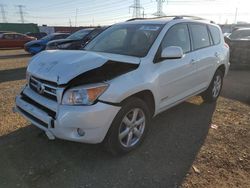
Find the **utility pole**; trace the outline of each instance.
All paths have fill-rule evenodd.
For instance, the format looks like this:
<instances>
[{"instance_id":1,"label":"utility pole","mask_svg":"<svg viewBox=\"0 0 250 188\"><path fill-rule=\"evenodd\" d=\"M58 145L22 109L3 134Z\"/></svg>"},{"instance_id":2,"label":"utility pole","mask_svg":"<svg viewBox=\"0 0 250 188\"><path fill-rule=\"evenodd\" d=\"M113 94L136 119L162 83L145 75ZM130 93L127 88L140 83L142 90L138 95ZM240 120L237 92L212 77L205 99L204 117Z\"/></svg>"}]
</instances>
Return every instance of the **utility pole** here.
<instances>
[{"instance_id":1,"label":"utility pole","mask_svg":"<svg viewBox=\"0 0 250 188\"><path fill-rule=\"evenodd\" d=\"M75 28L77 26L77 22L78 12L78 8L76 8L75 17Z\"/></svg>"},{"instance_id":2,"label":"utility pole","mask_svg":"<svg viewBox=\"0 0 250 188\"><path fill-rule=\"evenodd\" d=\"M4 23L7 23L6 13L5 9L5 5L1 4L0 6L1 10L0 8L1 12L2 20Z\"/></svg>"},{"instance_id":3,"label":"utility pole","mask_svg":"<svg viewBox=\"0 0 250 188\"><path fill-rule=\"evenodd\" d=\"M69 17L69 24L71 28L72 26L71 19Z\"/></svg>"},{"instance_id":4,"label":"utility pole","mask_svg":"<svg viewBox=\"0 0 250 188\"><path fill-rule=\"evenodd\" d=\"M129 11L132 7L133 11L133 18L141 18L142 14L141 16L141 9L145 10L144 9L141 5L140 2L140 0L134 0L134 4L129 7Z\"/></svg>"},{"instance_id":5,"label":"utility pole","mask_svg":"<svg viewBox=\"0 0 250 188\"><path fill-rule=\"evenodd\" d=\"M159 17L167 15L163 12L163 3L167 0L156 0L157 4L157 12L152 15Z\"/></svg>"},{"instance_id":6,"label":"utility pole","mask_svg":"<svg viewBox=\"0 0 250 188\"><path fill-rule=\"evenodd\" d=\"M236 8L235 13L235 18L234 23L237 24L238 11L238 8Z\"/></svg>"},{"instance_id":7,"label":"utility pole","mask_svg":"<svg viewBox=\"0 0 250 188\"><path fill-rule=\"evenodd\" d=\"M24 17L24 11L22 10L26 7L23 5L17 5L17 6L19 10L20 19L21 23L24 23L25 22Z\"/></svg>"}]
</instances>

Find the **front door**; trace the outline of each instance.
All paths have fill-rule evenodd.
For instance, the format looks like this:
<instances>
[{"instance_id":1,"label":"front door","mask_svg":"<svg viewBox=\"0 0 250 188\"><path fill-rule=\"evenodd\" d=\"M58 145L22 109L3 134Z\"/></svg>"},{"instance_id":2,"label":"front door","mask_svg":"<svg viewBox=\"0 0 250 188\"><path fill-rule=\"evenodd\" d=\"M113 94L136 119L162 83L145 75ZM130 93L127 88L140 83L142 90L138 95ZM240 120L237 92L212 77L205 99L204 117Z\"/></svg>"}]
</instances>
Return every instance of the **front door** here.
<instances>
[{"instance_id":1,"label":"front door","mask_svg":"<svg viewBox=\"0 0 250 188\"><path fill-rule=\"evenodd\" d=\"M16 47L16 43L15 39L14 34L4 34L2 38L2 46L0 47L5 48L11 48Z\"/></svg>"},{"instance_id":2,"label":"front door","mask_svg":"<svg viewBox=\"0 0 250 188\"><path fill-rule=\"evenodd\" d=\"M197 86L196 73L196 59L194 59L191 49L190 39L189 32L187 24L182 23L172 26L167 32L165 36L159 49L160 51L165 48L171 46L178 46L183 49L184 55L181 59L172 59L174 60L169 59L158 62L154 65L159 73L158 82L158 93L160 100L160 112L166 108L170 105L173 104L194 93L193 89Z\"/></svg>"}]
</instances>

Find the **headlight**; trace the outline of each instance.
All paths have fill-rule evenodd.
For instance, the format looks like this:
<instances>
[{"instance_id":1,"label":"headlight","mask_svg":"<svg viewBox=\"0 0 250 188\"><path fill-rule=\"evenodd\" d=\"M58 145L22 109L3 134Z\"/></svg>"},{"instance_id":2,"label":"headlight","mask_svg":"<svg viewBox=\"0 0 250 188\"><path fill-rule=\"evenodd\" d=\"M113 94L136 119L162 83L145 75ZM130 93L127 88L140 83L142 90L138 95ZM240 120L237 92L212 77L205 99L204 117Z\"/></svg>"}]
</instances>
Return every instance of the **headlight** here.
<instances>
[{"instance_id":1,"label":"headlight","mask_svg":"<svg viewBox=\"0 0 250 188\"><path fill-rule=\"evenodd\" d=\"M68 89L65 93L63 97L62 104L69 105L92 105L104 91L108 88L108 84L99 83L101 84L97 84L86 86L82 86L70 89Z\"/></svg>"},{"instance_id":2,"label":"headlight","mask_svg":"<svg viewBox=\"0 0 250 188\"><path fill-rule=\"evenodd\" d=\"M64 43L66 44L61 44L57 45L57 48L62 49L68 48L71 44L72 43Z\"/></svg>"}]
</instances>

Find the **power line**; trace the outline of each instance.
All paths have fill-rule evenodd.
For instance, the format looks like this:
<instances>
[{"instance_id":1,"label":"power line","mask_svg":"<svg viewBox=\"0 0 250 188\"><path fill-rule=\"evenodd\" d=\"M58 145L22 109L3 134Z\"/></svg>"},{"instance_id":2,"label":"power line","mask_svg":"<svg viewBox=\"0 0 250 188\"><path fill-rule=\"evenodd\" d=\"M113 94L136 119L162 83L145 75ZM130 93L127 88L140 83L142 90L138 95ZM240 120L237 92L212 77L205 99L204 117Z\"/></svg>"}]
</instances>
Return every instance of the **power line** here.
<instances>
[{"instance_id":1,"label":"power line","mask_svg":"<svg viewBox=\"0 0 250 188\"><path fill-rule=\"evenodd\" d=\"M1 4L0 7L1 7L0 11L1 10L2 21L5 23L7 23L6 13L5 9L5 5Z\"/></svg>"},{"instance_id":2,"label":"power line","mask_svg":"<svg viewBox=\"0 0 250 188\"><path fill-rule=\"evenodd\" d=\"M165 16L166 15L163 11L163 3L166 1L164 0L156 0L157 4L157 12L156 12L152 15L160 17L161 16Z\"/></svg>"},{"instance_id":3,"label":"power line","mask_svg":"<svg viewBox=\"0 0 250 188\"><path fill-rule=\"evenodd\" d=\"M141 16L141 9L145 9L141 6L140 1L141 0L134 0L134 4L129 7L129 9L132 8L133 10L133 18L140 18Z\"/></svg>"}]
</instances>

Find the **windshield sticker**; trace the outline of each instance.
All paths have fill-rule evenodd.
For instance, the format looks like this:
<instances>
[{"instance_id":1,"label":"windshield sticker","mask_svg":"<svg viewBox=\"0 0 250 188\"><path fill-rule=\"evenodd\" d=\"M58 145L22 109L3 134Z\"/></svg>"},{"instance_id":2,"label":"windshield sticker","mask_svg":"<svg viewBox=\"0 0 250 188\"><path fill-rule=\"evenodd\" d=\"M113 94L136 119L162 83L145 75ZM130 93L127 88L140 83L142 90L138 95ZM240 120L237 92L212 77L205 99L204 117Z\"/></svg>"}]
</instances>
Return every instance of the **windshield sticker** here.
<instances>
[{"instance_id":1,"label":"windshield sticker","mask_svg":"<svg viewBox=\"0 0 250 188\"><path fill-rule=\"evenodd\" d=\"M142 26L138 29L140 30L149 31L155 31L159 30L160 27L158 26L152 26L146 25L148 26L144 25L146 26Z\"/></svg>"}]
</instances>

